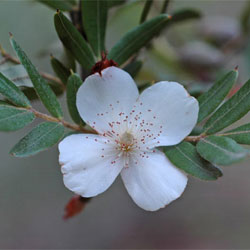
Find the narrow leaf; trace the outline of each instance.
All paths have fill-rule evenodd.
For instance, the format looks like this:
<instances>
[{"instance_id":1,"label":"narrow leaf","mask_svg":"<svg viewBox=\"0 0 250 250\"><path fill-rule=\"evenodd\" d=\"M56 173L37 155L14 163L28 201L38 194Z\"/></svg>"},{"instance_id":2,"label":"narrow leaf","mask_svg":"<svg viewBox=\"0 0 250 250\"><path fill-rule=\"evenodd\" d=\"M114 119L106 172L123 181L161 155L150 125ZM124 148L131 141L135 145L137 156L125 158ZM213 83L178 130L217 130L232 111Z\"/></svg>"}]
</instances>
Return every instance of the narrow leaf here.
<instances>
[{"instance_id":1,"label":"narrow leaf","mask_svg":"<svg viewBox=\"0 0 250 250\"><path fill-rule=\"evenodd\" d=\"M248 0L246 3L246 6L244 6L243 12L241 16L241 26L244 33L248 33L250 30L250 3Z\"/></svg>"},{"instance_id":2,"label":"narrow leaf","mask_svg":"<svg viewBox=\"0 0 250 250\"><path fill-rule=\"evenodd\" d=\"M77 4L77 0L65 0L71 3L72 5L76 5Z\"/></svg>"},{"instance_id":3,"label":"narrow leaf","mask_svg":"<svg viewBox=\"0 0 250 250\"><path fill-rule=\"evenodd\" d=\"M196 19L200 18L201 16L200 12L196 10L192 9L183 9L176 11L172 16L172 17L170 21L171 24L173 24L189 20Z\"/></svg>"},{"instance_id":4,"label":"narrow leaf","mask_svg":"<svg viewBox=\"0 0 250 250\"><path fill-rule=\"evenodd\" d=\"M46 5L51 8L56 10L59 9L63 11L71 11L73 7L73 2L66 0L36 0Z\"/></svg>"},{"instance_id":5,"label":"narrow leaf","mask_svg":"<svg viewBox=\"0 0 250 250\"><path fill-rule=\"evenodd\" d=\"M218 134L221 136L225 136L230 138L237 142L237 143L242 144L250 145L250 123L248 123L232 130L227 131L222 134Z\"/></svg>"},{"instance_id":6,"label":"narrow leaf","mask_svg":"<svg viewBox=\"0 0 250 250\"><path fill-rule=\"evenodd\" d=\"M112 59L120 65L122 64L134 54L147 44L154 36L158 35L161 30L166 26L169 21L169 16L165 14L162 14L152 19L141 24L130 31L124 35L118 43L113 47L108 55L108 59Z\"/></svg>"},{"instance_id":7,"label":"narrow leaf","mask_svg":"<svg viewBox=\"0 0 250 250\"><path fill-rule=\"evenodd\" d=\"M14 104L18 106L25 107L29 107L31 106L29 101L27 98L19 88L11 81L7 78L0 72L0 93L4 96L10 101Z\"/></svg>"},{"instance_id":8,"label":"narrow leaf","mask_svg":"<svg viewBox=\"0 0 250 250\"><path fill-rule=\"evenodd\" d=\"M53 116L58 118L62 117L62 110L56 96L44 78L40 75L35 67L31 62L25 53L21 48L11 36L11 43L20 61L25 68L29 76L38 95L43 103L47 109Z\"/></svg>"},{"instance_id":9,"label":"narrow leaf","mask_svg":"<svg viewBox=\"0 0 250 250\"><path fill-rule=\"evenodd\" d=\"M197 145L197 150L200 155L205 159L210 162L216 164L224 165L228 165L237 162L241 160L246 156L248 151L242 147L233 140L231 138L216 136L210 136L200 140Z\"/></svg>"},{"instance_id":10,"label":"narrow leaf","mask_svg":"<svg viewBox=\"0 0 250 250\"><path fill-rule=\"evenodd\" d=\"M126 1L127 0L109 0L107 1L108 7L109 8L116 7L116 6L124 4Z\"/></svg>"},{"instance_id":11,"label":"narrow leaf","mask_svg":"<svg viewBox=\"0 0 250 250\"><path fill-rule=\"evenodd\" d=\"M234 70L228 73L221 78L206 92L198 98L199 106L199 111L198 122L200 122L203 120L215 110L221 103L227 95L231 89L236 80L238 75L238 71Z\"/></svg>"},{"instance_id":12,"label":"narrow leaf","mask_svg":"<svg viewBox=\"0 0 250 250\"><path fill-rule=\"evenodd\" d=\"M134 78L139 72L142 67L143 64L142 61L132 61L132 62L125 66L123 69L127 72Z\"/></svg>"},{"instance_id":13,"label":"narrow leaf","mask_svg":"<svg viewBox=\"0 0 250 250\"><path fill-rule=\"evenodd\" d=\"M64 53L65 51L64 56L65 54L64 59L65 66L69 69L73 69L71 70L76 71L76 63L74 57L70 51L65 47L64 48Z\"/></svg>"},{"instance_id":14,"label":"narrow leaf","mask_svg":"<svg viewBox=\"0 0 250 250\"><path fill-rule=\"evenodd\" d=\"M154 0L146 0L144 6L141 17L140 22L141 23L142 23L146 20L152 5L153 1Z\"/></svg>"},{"instance_id":15,"label":"narrow leaf","mask_svg":"<svg viewBox=\"0 0 250 250\"><path fill-rule=\"evenodd\" d=\"M166 13L169 5L170 0L164 0L161 11L161 13Z\"/></svg>"},{"instance_id":16,"label":"narrow leaf","mask_svg":"<svg viewBox=\"0 0 250 250\"><path fill-rule=\"evenodd\" d=\"M250 80L245 83L241 89L222 105L210 118L207 122L204 127L205 132L208 134L212 134L222 130L224 128L230 125L244 116L250 109Z\"/></svg>"},{"instance_id":17,"label":"narrow leaf","mask_svg":"<svg viewBox=\"0 0 250 250\"><path fill-rule=\"evenodd\" d=\"M34 100L38 100L39 98L35 90L34 89L34 88L27 87L23 87L22 90L25 95L29 98L29 100L33 101ZM62 85L60 85L57 83L53 82L49 82L49 85L54 93L55 93L56 96L59 96L63 94L64 92L64 88L63 90Z\"/></svg>"},{"instance_id":18,"label":"narrow leaf","mask_svg":"<svg viewBox=\"0 0 250 250\"><path fill-rule=\"evenodd\" d=\"M64 128L62 124L60 123L49 122L45 122L40 124L36 127L28 134L16 144L10 152L13 155L17 157L27 157L35 154L48 148L53 146L54 145L59 142L59 140L63 137L64 133Z\"/></svg>"},{"instance_id":19,"label":"narrow leaf","mask_svg":"<svg viewBox=\"0 0 250 250\"><path fill-rule=\"evenodd\" d=\"M63 12L58 11L55 15L54 18L54 22L57 33L60 39L66 48L71 51L71 52L79 63L86 69L90 70L91 68L95 63L93 52L91 50L89 46L82 36L76 28L62 13Z\"/></svg>"},{"instance_id":20,"label":"narrow leaf","mask_svg":"<svg viewBox=\"0 0 250 250\"><path fill-rule=\"evenodd\" d=\"M13 106L6 104L1 103L0 106L0 131L13 131L18 130L24 127L32 122L35 118L34 114L30 111L25 109L19 109Z\"/></svg>"},{"instance_id":21,"label":"narrow leaf","mask_svg":"<svg viewBox=\"0 0 250 250\"><path fill-rule=\"evenodd\" d=\"M67 103L69 112L74 122L78 124L84 124L78 112L78 110L76 106L76 94L78 90L82 83L82 81L79 75L75 74L73 74L69 77L67 85Z\"/></svg>"},{"instance_id":22,"label":"narrow leaf","mask_svg":"<svg viewBox=\"0 0 250 250\"><path fill-rule=\"evenodd\" d=\"M107 1L105 0L91 0L93 1L86 0L82 0L81 2L82 18L83 26L87 36L89 42L95 54L95 55L100 57L102 51L105 51L105 37L107 18L107 12L108 8Z\"/></svg>"},{"instance_id":23,"label":"narrow leaf","mask_svg":"<svg viewBox=\"0 0 250 250\"><path fill-rule=\"evenodd\" d=\"M70 75L70 70L65 67L60 61L52 56L51 59L51 65L55 73L66 86L68 78Z\"/></svg>"},{"instance_id":24,"label":"narrow leaf","mask_svg":"<svg viewBox=\"0 0 250 250\"><path fill-rule=\"evenodd\" d=\"M187 173L195 177L205 180L216 180L217 178L222 176L222 172L217 168L211 164L200 157L195 148L191 143L185 142L183 142L175 146L165 148L165 152L169 160L177 167L183 170Z\"/></svg>"}]
</instances>

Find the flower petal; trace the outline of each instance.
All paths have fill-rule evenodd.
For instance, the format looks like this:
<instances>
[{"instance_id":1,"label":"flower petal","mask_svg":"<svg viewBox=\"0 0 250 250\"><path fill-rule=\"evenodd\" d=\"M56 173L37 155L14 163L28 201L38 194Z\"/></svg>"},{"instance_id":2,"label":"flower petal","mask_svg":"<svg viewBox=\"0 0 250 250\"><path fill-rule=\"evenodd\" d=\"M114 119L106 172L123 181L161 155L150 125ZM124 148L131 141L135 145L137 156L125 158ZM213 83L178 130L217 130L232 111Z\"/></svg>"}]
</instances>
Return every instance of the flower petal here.
<instances>
[{"instance_id":1,"label":"flower petal","mask_svg":"<svg viewBox=\"0 0 250 250\"><path fill-rule=\"evenodd\" d=\"M130 165L128 168L124 168L121 173L122 179L127 190L130 195L136 204L140 207L146 210L150 211L154 211L164 207L171 202L179 197L183 192L185 188L187 183L187 179L186 175L174 166L166 157L163 153L157 150L155 153L147 153L142 157L135 158L130 160Z\"/></svg>"},{"instance_id":2,"label":"flower petal","mask_svg":"<svg viewBox=\"0 0 250 250\"><path fill-rule=\"evenodd\" d=\"M157 83L151 87L148 88L142 93L137 102L134 115L140 114L140 126L151 136L146 138L145 142L147 139L153 144L148 147L175 145L182 141L192 130L196 124L198 115L198 110L199 108L197 100L189 95L181 84L174 82L167 82L166 81Z\"/></svg>"},{"instance_id":3,"label":"flower petal","mask_svg":"<svg viewBox=\"0 0 250 250\"><path fill-rule=\"evenodd\" d=\"M116 67L110 67L105 69L101 72L102 76L97 73L88 77L79 89L77 95L77 101L76 101L78 110L83 120L96 130L101 133L109 131L111 129L110 124L115 124L121 122L128 115L136 101L139 95L137 87L135 83L131 77L128 73Z\"/></svg>"},{"instance_id":4,"label":"flower petal","mask_svg":"<svg viewBox=\"0 0 250 250\"><path fill-rule=\"evenodd\" d=\"M59 161L62 166L62 172L64 176L64 183L67 188L76 193L84 197L90 197L95 196L105 191L114 181L117 176L120 172L123 166L115 154L117 154L109 144L107 139L101 136L89 134L76 134L66 137L59 145Z\"/></svg>"}]
</instances>

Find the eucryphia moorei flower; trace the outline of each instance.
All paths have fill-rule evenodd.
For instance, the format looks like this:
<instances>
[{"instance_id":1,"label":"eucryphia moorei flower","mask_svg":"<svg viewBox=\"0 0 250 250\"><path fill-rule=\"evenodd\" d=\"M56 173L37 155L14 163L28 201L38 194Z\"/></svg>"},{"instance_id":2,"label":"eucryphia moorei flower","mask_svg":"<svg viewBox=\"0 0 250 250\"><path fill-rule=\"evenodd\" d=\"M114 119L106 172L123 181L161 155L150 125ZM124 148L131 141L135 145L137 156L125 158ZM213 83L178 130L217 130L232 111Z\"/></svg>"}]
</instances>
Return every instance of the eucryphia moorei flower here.
<instances>
[{"instance_id":1,"label":"eucryphia moorei flower","mask_svg":"<svg viewBox=\"0 0 250 250\"><path fill-rule=\"evenodd\" d=\"M126 189L136 204L145 210L154 211L163 207L179 197L185 189L187 182L187 175L175 167L157 147L174 145L180 143L192 130L196 124L198 113L198 101L189 95L182 85L175 82L162 81L155 84L145 90L139 95L137 87L135 83L128 73L116 67L109 67L102 71L102 77L97 73L88 77L79 89L77 95L77 107L80 115L85 122L98 132L98 134L76 134L66 137L59 145L60 154L59 159L62 169L65 186L75 193L85 197L95 196L105 191L114 181L120 173Z\"/></svg>"}]
</instances>

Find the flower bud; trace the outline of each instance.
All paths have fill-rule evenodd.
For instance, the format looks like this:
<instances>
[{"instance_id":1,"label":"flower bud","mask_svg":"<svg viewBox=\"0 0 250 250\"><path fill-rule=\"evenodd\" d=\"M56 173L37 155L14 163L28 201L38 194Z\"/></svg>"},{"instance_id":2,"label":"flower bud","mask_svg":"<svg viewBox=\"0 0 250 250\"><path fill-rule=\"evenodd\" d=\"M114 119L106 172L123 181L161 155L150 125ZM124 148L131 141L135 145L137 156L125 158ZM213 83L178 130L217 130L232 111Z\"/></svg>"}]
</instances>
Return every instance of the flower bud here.
<instances>
[{"instance_id":1,"label":"flower bud","mask_svg":"<svg viewBox=\"0 0 250 250\"><path fill-rule=\"evenodd\" d=\"M68 219L78 214L83 210L86 205L87 202L89 202L90 198L85 198L78 195L72 197L65 207L65 213L63 217L64 219Z\"/></svg>"}]
</instances>

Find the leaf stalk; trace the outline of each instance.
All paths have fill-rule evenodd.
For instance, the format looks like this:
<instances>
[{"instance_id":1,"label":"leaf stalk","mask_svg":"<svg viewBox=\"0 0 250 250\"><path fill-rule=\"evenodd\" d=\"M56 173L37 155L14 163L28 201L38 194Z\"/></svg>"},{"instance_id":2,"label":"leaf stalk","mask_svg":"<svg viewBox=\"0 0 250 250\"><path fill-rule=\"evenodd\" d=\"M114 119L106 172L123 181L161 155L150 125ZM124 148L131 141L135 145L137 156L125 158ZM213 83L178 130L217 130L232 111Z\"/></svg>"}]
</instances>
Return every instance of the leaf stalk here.
<instances>
[{"instance_id":1,"label":"leaf stalk","mask_svg":"<svg viewBox=\"0 0 250 250\"><path fill-rule=\"evenodd\" d=\"M59 119L46 114L42 113L38 111L33 108L21 108L19 109L24 109L29 110L38 118L40 118L47 121L61 123L64 127L80 132L84 133L97 134L97 132L93 130L89 130L77 125L73 124L70 123L62 119Z\"/></svg>"}]
</instances>

